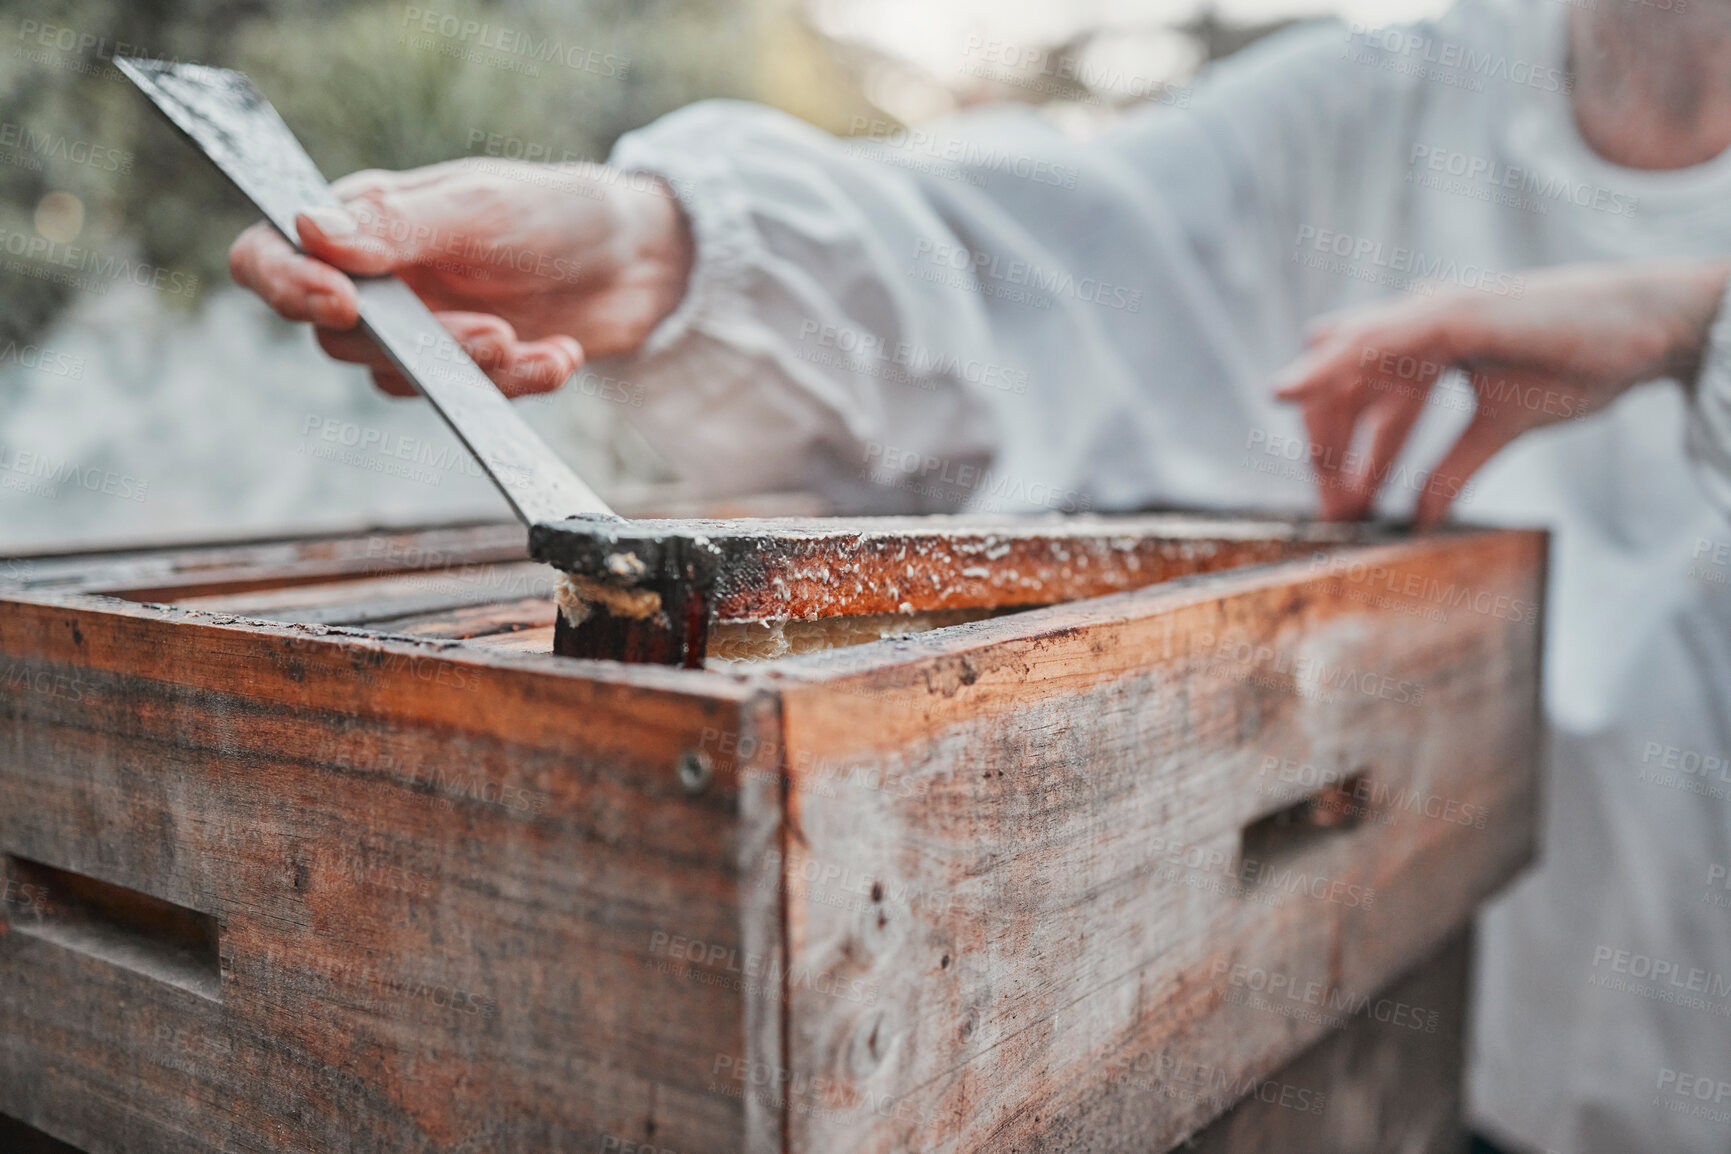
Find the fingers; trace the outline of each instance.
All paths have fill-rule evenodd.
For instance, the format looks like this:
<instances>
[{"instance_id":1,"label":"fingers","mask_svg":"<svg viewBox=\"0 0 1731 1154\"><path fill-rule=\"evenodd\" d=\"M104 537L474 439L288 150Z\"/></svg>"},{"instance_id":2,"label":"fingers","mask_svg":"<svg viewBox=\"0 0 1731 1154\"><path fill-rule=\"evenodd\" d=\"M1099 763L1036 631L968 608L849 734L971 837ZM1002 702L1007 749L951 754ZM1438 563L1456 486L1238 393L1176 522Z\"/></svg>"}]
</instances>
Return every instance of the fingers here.
<instances>
[{"instance_id":1,"label":"fingers","mask_svg":"<svg viewBox=\"0 0 1731 1154\"><path fill-rule=\"evenodd\" d=\"M1382 399L1368 410L1372 432L1363 467L1353 475L1342 502L1345 508L1343 519L1358 520L1368 515L1423 409L1423 397L1397 396Z\"/></svg>"},{"instance_id":2,"label":"fingers","mask_svg":"<svg viewBox=\"0 0 1731 1154\"><path fill-rule=\"evenodd\" d=\"M402 273L433 308L457 304L469 293L443 293L421 282L429 269L471 258L480 239L519 227L518 202L498 193L492 178L459 161L406 172L366 171L352 174L333 185L342 205L311 205L296 216L295 230L303 252L265 225L249 230L231 249L231 269L237 282L261 295L283 317L316 323L320 345L334 358L367 366L382 389L398 396L412 393L407 380L372 342L356 331L358 304L354 284L345 276ZM503 318L484 313L454 311L438 314L457 342L507 396L554 390L584 361L585 351L576 339L560 334L525 342ZM532 317L530 321L543 331L552 326ZM477 276L487 280L492 270L483 265Z\"/></svg>"},{"instance_id":3,"label":"fingers","mask_svg":"<svg viewBox=\"0 0 1731 1154\"><path fill-rule=\"evenodd\" d=\"M1278 374L1272 382L1276 399L1291 403L1302 403L1312 397L1337 388L1346 378L1348 348L1343 343L1318 337L1308 350Z\"/></svg>"},{"instance_id":4,"label":"fingers","mask_svg":"<svg viewBox=\"0 0 1731 1154\"><path fill-rule=\"evenodd\" d=\"M317 207L304 210L296 216L296 226L301 245L308 254L335 267L357 275L380 275L392 272L408 261L398 246L388 241L390 223L374 215L364 230L359 215L347 208ZM386 236L375 235L382 230Z\"/></svg>"},{"instance_id":5,"label":"fingers","mask_svg":"<svg viewBox=\"0 0 1731 1154\"><path fill-rule=\"evenodd\" d=\"M1276 379L1276 395L1279 399L1300 404L1311 443L1310 459L1318 489L1321 516L1329 520L1346 520L1361 515L1358 482L1349 466L1353 460L1352 449L1361 412L1376 399L1357 367L1357 355L1350 342L1322 336L1313 348Z\"/></svg>"},{"instance_id":6,"label":"fingers","mask_svg":"<svg viewBox=\"0 0 1731 1154\"><path fill-rule=\"evenodd\" d=\"M384 275L414 264L424 257L428 241L440 230L442 217L447 214L449 197L436 194L444 174L425 170L406 173L366 170L342 178L332 186L342 206L312 206L297 215L296 226L301 244L308 254L356 275ZM436 192L431 196L415 194L429 184Z\"/></svg>"},{"instance_id":7,"label":"fingers","mask_svg":"<svg viewBox=\"0 0 1731 1154\"><path fill-rule=\"evenodd\" d=\"M1307 351L1274 380L1276 398L1302 406L1323 517L1333 520L1357 519L1367 515L1423 410L1423 404L1440 376L1457 361L1472 336L1476 304L1459 296L1405 299L1318 318L1307 327ZM1369 446L1361 466L1352 450L1362 424L1371 426Z\"/></svg>"},{"instance_id":8,"label":"fingers","mask_svg":"<svg viewBox=\"0 0 1731 1154\"><path fill-rule=\"evenodd\" d=\"M394 170L375 169L363 169L350 173L331 182L331 189L340 201L347 202L372 193L384 192L404 185L415 179L417 173L428 171L424 169Z\"/></svg>"},{"instance_id":9,"label":"fingers","mask_svg":"<svg viewBox=\"0 0 1731 1154\"><path fill-rule=\"evenodd\" d=\"M1344 470L1350 456L1360 405L1355 395L1317 398L1304 406L1303 414L1311 446L1310 459L1320 503L1320 513L1324 520L1346 520L1352 516L1351 482Z\"/></svg>"},{"instance_id":10,"label":"fingers","mask_svg":"<svg viewBox=\"0 0 1731 1154\"><path fill-rule=\"evenodd\" d=\"M392 272L413 261L418 254L409 243L417 223L400 203L400 192L440 179L439 165L428 169L397 172L373 169L354 172L332 183L332 188L342 207L318 206L303 210L295 219L300 241L308 253L342 269L359 275L379 275Z\"/></svg>"},{"instance_id":11,"label":"fingers","mask_svg":"<svg viewBox=\"0 0 1731 1154\"><path fill-rule=\"evenodd\" d=\"M352 329L359 316L353 283L334 267L301 254L270 225L262 222L244 231L231 247L229 255L230 272L236 283L258 294L278 314L289 320L308 321L330 329Z\"/></svg>"},{"instance_id":12,"label":"fingers","mask_svg":"<svg viewBox=\"0 0 1731 1154\"><path fill-rule=\"evenodd\" d=\"M1464 492L1467 482L1477 470L1518 435L1521 430L1480 409L1454 445L1432 472L1431 481L1421 492L1415 512L1415 519L1421 528L1430 528L1441 522L1453 501Z\"/></svg>"},{"instance_id":13,"label":"fingers","mask_svg":"<svg viewBox=\"0 0 1731 1154\"><path fill-rule=\"evenodd\" d=\"M512 227L512 215L502 207L493 182L464 162L448 162L402 172L368 170L347 175L333 185L342 207L313 207L297 216L296 227L306 252L346 271L362 275L392 274L438 258L467 264L477 250L490 248L495 234Z\"/></svg>"},{"instance_id":14,"label":"fingers","mask_svg":"<svg viewBox=\"0 0 1731 1154\"><path fill-rule=\"evenodd\" d=\"M506 374L488 373L507 396L549 392L558 388L583 362L583 349L573 337L559 335L532 342L520 343L516 346L514 360Z\"/></svg>"},{"instance_id":15,"label":"fingers","mask_svg":"<svg viewBox=\"0 0 1731 1154\"><path fill-rule=\"evenodd\" d=\"M1445 369L1444 362L1365 345L1362 332L1318 331L1313 349L1277 379L1277 398L1301 405L1311 442L1311 459L1318 486L1321 516L1330 520L1357 520L1367 515L1419 416L1432 387ZM1371 427L1370 445L1361 463L1353 450L1362 424Z\"/></svg>"},{"instance_id":16,"label":"fingers","mask_svg":"<svg viewBox=\"0 0 1731 1154\"><path fill-rule=\"evenodd\" d=\"M569 336L556 336L536 341L520 341L509 324L497 316L465 312L443 312L435 315L461 348L508 397L556 390L584 361L581 345ZM320 329L317 335L321 346L332 358L368 367L380 389L394 396L413 396L415 391L374 340L357 330L339 331Z\"/></svg>"},{"instance_id":17,"label":"fingers","mask_svg":"<svg viewBox=\"0 0 1731 1154\"><path fill-rule=\"evenodd\" d=\"M1310 333L1308 351L1274 379L1276 398L1298 404L1317 394L1348 387L1367 374L1397 378L1429 386L1446 369L1463 358L1462 345L1471 341L1470 333L1463 339L1463 305L1452 301L1416 308L1407 302L1392 306L1378 306L1352 317L1323 318Z\"/></svg>"},{"instance_id":18,"label":"fingers","mask_svg":"<svg viewBox=\"0 0 1731 1154\"><path fill-rule=\"evenodd\" d=\"M358 316L353 285L343 273L378 275L396 271L419 261L439 227L424 220L450 208L449 197L435 194L440 180L449 180L448 174L426 171L404 174L373 171L354 173L333 185L345 199L344 207L312 206L297 214L295 228L303 254L267 224L247 229L230 249L230 268L235 281L260 295L279 315L333 329L351 328ZM418 192L423 187L436 191L432 194Z\"/></svg>"},{"instance_id":19,"label":"fingers","mask_svg":"<svg viewBox=\"0 0 1731 1154\"><path fill-rule=\"evenodd\" d=\"M337 360L364 366L370 370L376 387L391 396L408 397L416 395L416 391L396 369L375 340L357 330L339 331L319 327L315 331L320 346L326 354Z\"/></svg>"},{"instance_id":20,"label":"fingers","mask_svg":"<svg viewBox=\"0 0 1731 1154\"><path fill-rule=\"evenodd\" d=\"M357 170L331 182L331 188L340 200L347 202L362 198L442 185L474 166L468 159L435 163L415 168L399 170L373 169Z\"/></svg>"},{"instance_id":21,"label":"fingers","mask_svg":"<svg viewBox=\"0 0 1731 1154\"><path fill-rule=\"evenodd\" d=\"M1588 409L1581 388L1557 377L1498 366L1483 366L1471 375L1476 397L1474 416L1455 444L1434 469L1418 503L1414 517L1423 528L1437 524L1444 517L1455 499L1464 492L1471 477L1496 453L1529 431L1582 415Z\"/></svg>"},{"instance_id":22,"label":"fingers","mask_svg":"<svg viewBox=\"0 0 1731 1154\"><path fill-rule=\"evenodd\" d=\"M558 335L534 341L521 341L511 326L499 317L481 313L443 312L437 316L474 361L508 397L545 392L558 388L583 362L584 355L580 344L573 337Z\"/></svg>"}]
</instances>

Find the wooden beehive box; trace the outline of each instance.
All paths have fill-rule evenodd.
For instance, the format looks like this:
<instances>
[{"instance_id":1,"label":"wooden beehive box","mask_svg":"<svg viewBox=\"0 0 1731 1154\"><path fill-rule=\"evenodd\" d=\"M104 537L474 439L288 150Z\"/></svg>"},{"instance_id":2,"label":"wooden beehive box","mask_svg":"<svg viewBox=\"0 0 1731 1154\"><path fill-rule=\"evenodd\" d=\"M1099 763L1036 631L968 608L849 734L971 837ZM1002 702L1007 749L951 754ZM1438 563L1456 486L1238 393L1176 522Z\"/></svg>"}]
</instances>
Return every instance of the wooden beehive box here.
<instances>
[{"instance_id":1,"label":"wooden beehive box","mask_svg":"<svg viewBox=\"0 0 1731 1154\"><path fill-rule=\"evenodd\" d=\"M0 597L0 1111L87 1151L628 1151L883 1154L893 1151L1163 1150L1211 1122L1236 1097L1345 1022L1381 1015L1363 1000L1458 936L1474 908L1530 857L1534 826L1543 535L1467 530L1415 539L1173 521L1142 588L798 656L677 669L552 656L551 570L524 561L521 530L491 527L16 560Z\"/></svg>"}]
</instances>

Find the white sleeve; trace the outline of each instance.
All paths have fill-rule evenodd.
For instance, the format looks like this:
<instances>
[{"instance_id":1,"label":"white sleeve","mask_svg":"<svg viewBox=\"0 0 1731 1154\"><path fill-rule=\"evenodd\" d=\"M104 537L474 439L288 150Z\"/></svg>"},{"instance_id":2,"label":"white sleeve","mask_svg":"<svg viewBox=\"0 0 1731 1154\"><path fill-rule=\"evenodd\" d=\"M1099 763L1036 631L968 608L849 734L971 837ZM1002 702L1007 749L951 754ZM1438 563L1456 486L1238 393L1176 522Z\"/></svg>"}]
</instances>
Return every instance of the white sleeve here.
<instances>
[{"instance_id":1,"label":"white sleeve","mask_svg":"<svg viewBox=\"0 0 1731 1154\"><path fill-rule=\"evenodd\" d=\"M697 255L685 298L633 358L605 369L629 380L644 400L632 419L684 478L712 495L795 488L819 493L843 510L1080 511L1159 502L1309 505L1308 476L1266 477L1221 460L1244 455L1246 430L1298 418L1255 409L1269 373L1293 350L1310 305L1289 262L1293 223L1353 211L1356 170L1337 140L1377 138L1348 129L1394 103L1365 95L1386 73L1338 67L1340 24L1296 30L1242 55L1200 89L1132 117L1119 130L1087 143L1067 139L1026 108L994 109L888 141L839 140L785 115L750 104L706 101L622 138L611 159L615 168L664 176L690 217Z\"/></svg>"},{"instance_id":2,"label":"white sleeve","mask_svg":"<svg viewBox=\"0 0 1731 1154\"><path fill-rule=\"evenodd\" d=\"M1699 483L1720 510L1731 515L1731 292L1727 292L1711 329L1700 375L1695 385L1686 437L1686 443Z\"/></svg>"},{"instance_id":3,"label":"white sleeve","mask_svg":"<svg viewBox=\"0 0 1731 1154\"><path fill-rule=\"evenodd\" d=\"M952 375L895 355L904 344L926 352L990 343L979 315L966 301L939 301L916 282L895 276L895 265L919 240L949 234L942 221L903 175L846 152L845 144L789 116L749 104L713 101L691 106L621 140L611 160L621 170L656 172L672 186L689 218L696 250L686 296L621 370L646 396L636 423L682 476L706 493L723 494L798 488L822 494L843 508L883 507L871 490L863 446L885 446L894 455L940 456L977 471L989 458L994 437L988 408ZM922 509L948 505L906 490L899 508Z\"/></svg>"}]
</instances>

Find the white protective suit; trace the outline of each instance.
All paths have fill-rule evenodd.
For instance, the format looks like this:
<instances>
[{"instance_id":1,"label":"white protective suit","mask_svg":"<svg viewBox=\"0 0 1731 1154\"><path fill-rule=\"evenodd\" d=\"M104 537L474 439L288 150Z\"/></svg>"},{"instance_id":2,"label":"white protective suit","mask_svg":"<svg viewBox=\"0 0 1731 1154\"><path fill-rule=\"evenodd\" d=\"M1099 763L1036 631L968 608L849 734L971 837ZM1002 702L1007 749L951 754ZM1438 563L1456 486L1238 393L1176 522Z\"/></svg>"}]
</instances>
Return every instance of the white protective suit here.
<instances>
[{"instance_id":1,"label":"white protective suit","mask_svg":"<svg viewBox=\"0 0 1731 1154\"><path fill-rule=\"evenodd\" d=\"M1570 111L1562 36L1567 5L1553 0L1463 0L1442 19L1408 28L1367 30L1329 21L1284 32L1221 64L1198 86L1086 143L1067 140L1026 110L964 116L944 137L842 142L767 109L725 102L694 105L620 141L613 163L667 176L692 218L698 254L687 298L620 373L647 390L639 427L696 483L716 492L806 487L849 509L1118 509L1153 503L1229 508L1314 508L1299 413L1270 399L1269 376L1297 354L1307 318L1441 280L1506 299L1524 290L1520 271L1557 263L1731 253L1731 153L1691 170L1643 173L1604 162L1580 139ZM1527 435L1481 471L1457 509L1462 518L1555 529L1545 693L1552 738L1541 863L1483 918L1471 1094L1476 1123L1512 1148L1589 1154L1730 1149L1731 1043L1731 528L1731 323L1722 322L1696 407L1674 383L1639 387L1605 413ZM1466 417L1463 392L1441 390L1401 459L1382 509L1403 512Z\"/></svg>"}]
</instances>

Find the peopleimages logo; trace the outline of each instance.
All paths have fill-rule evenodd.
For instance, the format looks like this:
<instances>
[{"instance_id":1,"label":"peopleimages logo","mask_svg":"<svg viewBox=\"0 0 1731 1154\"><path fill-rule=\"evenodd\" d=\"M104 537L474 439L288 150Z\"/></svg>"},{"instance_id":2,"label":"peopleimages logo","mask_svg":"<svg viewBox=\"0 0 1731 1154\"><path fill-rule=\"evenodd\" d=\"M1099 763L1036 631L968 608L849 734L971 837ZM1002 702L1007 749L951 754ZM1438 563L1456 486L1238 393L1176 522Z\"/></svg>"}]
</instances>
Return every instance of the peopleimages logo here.
<instances>
[{"instance_id":1,"label":"peopleimages logo","mask_svg":"<svg viewBox=\"0 0 1731 1154\"><path fill-rule=\"evenodd\" d=\"M94 466L86 466L63 458L55 459L44 453L25 451L0 443L0 489L10 489L52 499L60 495L62 486L70 486L128 500L143 501L148 497L149 481Z\"/></svg>"},{"instance_id":2,"label":"peopleimages logo","mask_svg":"<svg viewBox=\"0 0 1731 1154\"><path fill-rule=\"evenodd\" d=\"M25 19L19 22L17 38L22 46L13 53L38 63L54 65L75 73L121 79L119 72L106 68L105 63L117 56L147 58L173 64L183 63L182 59L155 47L114 39L86 30ZM70 61L55 59L40 49L75 54L76 58Z\"/></svg>"},{"instance_id":3,"label":"peopleimages logo","mask_svg":"<svg viewBox=\"0 0 1731 1154\"><path fill-rule=\"evenodd\" d=\"M1422 1033L1436 1034L1440 1026L1440 1011L1358 992L1329 982L1301 979L1293 975L1218 958L1212 966L1212 976L1234 990L1262 996L1255 999L1243 997L1231 999L1234 1003L1277 1012L1296 1006L1311 1009L1313 1014L1290 1014L1299 1019L1339 1024L1358 1014L1382 1024Z\"/></svg>"},{"instance_id":4,"label":"peopleimages logo","mask_svg":"<svg viewBox=\"0 0 1731 1154\"><path fill-rule=\"evenodd\" d=\"M1322 1115L1327 1099L1324 1093L1310 1088L1250 1075L1236 1069L1185 1060L1167 1053L1143 1052L1128 1060L1109 1079L1122 1090L1159 1093L1168 1099L1207 1104L1220 1111L1254 1096L1258 1101L1306 1113Z\"/></svg>"},{"instance_id":5,"label":"peopleimages logo","mask_svg":"<svg viewBox=\"0 0 1731 1154\"><path fill-rule=\"evenodd\" d=\"M1218 637L1210 631L1198 630L1190 636L1190 655L1214 662L1221 672L1321 700L1333 700L1328 691L1348 691L1401 704L1420 704L1426 688L1420 683L1397 679L1386 674L1344 663L1329 662L1323 657L1277 648L1262 642L1238 637Z\"/></svg>"},{"instance_id":6,"label":"peopleimages logo","mask_svg":"<svg viewBox=\"0 0 1731 1154\"><path fill-rule=\"evenodd\" d=\"M199 279L196 275L159 267L124 256L114 256L86 246L71 245L16 231L0 230L0 253L33 261L49 279L83 291L104 292L107 288L101 281L129 281L137 286L191 298L198 293ZM31 275L30 266L13 261L6 264L7 270ZM75 279L80 274L89 274L95 280L83 281Z\"/></svg>"},{"instance_id":7,"label":"peopleimages logo","mask_svg":"<svg viewBox=\"0 0 1731 1154\"><path fill-rule=\"evenodd\" d=\"M1322 789L1338 790L1352 804L1347 816L1362 817L1377 813L1421 815L1444 823L1479 829L1486 828L1488 811L1485 807L1452 799L1411 786L1396 786L1362 775L1349 775L1339 770L1271 755L1264 755L1257 777L1267 779L1271 774L1278 785L1289 788L1267 790L1284 796L1303 797Z\"/></svg>"},{"instance_id":8,"label":"peopleimages logo","mask_svg":"<svg viewBox=\"0 0 1731 1154\"><path fill-rule=\"evenodd\" d=\"M490 157L548 164L592 163L593 158L549 143L528 141L520 137L493 132L480 128L473 128L467 134L467 148L472 154L478 148Z\"/></svg>"},{"instance_id":9,"label":"peopleimages logo","mask_svg":"<svg viewBox=\"0 0 1731 1154\"><path fill-rule=\"evenodd\" d=\"M834 1076L818 1073L795 1072L783 1066L723 1053L716 1056L710 1074L710 1091L738 1098L750 1097L761 1103L793 1111L806 1118L824 1118L856 1122L870 1115L914 1121L929 1121L929 1117L915 1105L903 1099L865 1089L852 1075Z\"/></svg>"},{"instance_id":10,"label":"peopleimages logo","mask_svg":"<svg viewBox=\"0 0 1731 1154\"><path fill-rule=\"evenodd\" d=\"M878 335L831 324L821 324L809 319L802 322L799 338L802 346L809 344L819 350L833 350L842 355L836 359L802 354L803 359L840 368L889 366L902 371L907 383L934 388L936 378L945 377L996 390L1018 394L1027 394L1029 378L1026 370L934 350L906 341L891 342Z\"/></svg>"},{"instance_id":11,"label":"peopleimages logo","mask_svg":"<svg viewBox=\"0 0 1731 1154\"><path fill-rule=\"evenodd\" d=\"M1544 213L1548 202L1565 202L1611 215L1635 217L1640 199L1585 182L1577 182L1562 174L1541 177L1530 169L1434 145L1419 143L1412 147L1406 181L1455 193L1468 190L1437 182L1426 178L1453 177L1476 189L1506 191L1510 195L1496 202ZM1489 194L1480 199L1494 199Z\"/></svg>"},{"instance_id":12,"label":"peopleimages logo","mask_svg":"<svg viewBox=\"0 0 1731 1154\"><path fill-rule=\"evenodd\" d=\"M1179 107L1189 107L1192 89L1152 76L1094 64L1067 47L1053 48L1025 46L1009 41L969 34L963 48L960 73L1007 86L1066 97L1083 104L1101 104L1104 95L1129 100L1158 102ZM1079 97L1071 91L1073 85L1084 91Z\"/></svg>"},{"instance_id":13,"label":"peopleimages logo","mask_svg":"<svg viewBox=\"0 0 1731 1154\"><path fill-rule=\"evenodd\" d=\"M1656 765L1660 768L1689 777L1713 777L1721 781L1731 782L1731 760L1725 757L1655 741L1645 742L1641 764L1648 766Z\"/></svg>"},{"instance_id":14,"label":"peopleimages logo","mask_svg":"<svg viewBox=\"0 0 1731 1154\"><path fill-rule=\"evenodd\" d=\"M787 965L777 956L763 956L722 943L711 942L657 930L651 933L650 954L656 958L664 958L703 968L711 977L719 977L732 989L754 988L769 991L803 989L868 1006L876 1004L880 984L857 977L847 980L826 970L815 970L809 965Z\"/></svg>"},{"instance_id":15,"label":"peopleimages logo","mask_svg":"<svg viewBox=\"0 0 1731 1154\"><path fill-rule=\"evenodd\" d=\"M673 1147L657 1146L648 1142L642 1142L608 1133L602 1135L599 1150L600 1154L682 1154Z\"/></svg>"},{"instance_id":16,"label":"peopleimages logo","mask_svg":"<svg viewBox=\"0 0 1731 1154\"><path fill-rule=\"evenodd\" d=\"M625 78L631 61L615 54L573 43L568 45L557 33L538 36L532 32L504 25L464 18L416 6L405 6L401 26L411 31L444 38L454 50L446 53L474 62L508 65L511 69L533 76L539 75L538 63L556 63L575 71L583 71L610 78ZM468 50L470 45L497 54L497 59L490 59ZM426 47L424 43L410 46Z\"/></svg>"},{"instance_id":17,"label":"peopleimages logo","mask_svg":"<svg viewBox=\"0 0 1731 1154\"><path fill-rule=\"evenodd\" d=\"M1288 897L1300 896L1357 909L1371 909L1377 896L1374 888L1252 857L1232 854L1221 848L1157 837L1135 866L1135 872L1152 871L1157 880L1207 892L1224 894L1268 906L1279 905Z\"/></svg>"},{"instance_id":18,"label":"peopleimages logo","mask_svg":"<svg viewBox=\"0 0 1731 1154\"><path fill-rule=\"evenodd\" d=\"M1524 296L1526 278L1450 257L1432 255L1419 250L1305 224L1298 228L1292 262L1398 288L1428 289L1428 282L1445 283L1516 299Z\"/></svg>"},{"instance_id":19,"label":"peopleimages logo","mask_svg":"<svg viewBox=\"0 0 1731 1154\"><path fill-rule=\"evenodd\" d=\"M1731 541L1719 541L1697 536L1692 557L1692 562L1686 576L1697 578L1712 584L1723 585L1731 584Z\"/></svg>"},{"instance_id":20,"label":"peopleimages logo","mask_svg":"<svg viewBox=\"0 0 1731 1154\"><path fill-rule=\"evenodd\" d=\"M1537 601L1517 598L1478 587L1441 580L1432 574L1395 565L1369 564L1350 558L1324 552L1314 552L1310 569L1353 584L1449 608L1462 608L1497 619L1523 623L1537 622L1541 607Z\"/></svg>"},{"instance_id":21,"label":"peopleimages logo","mask_svg":"<svg viewBox=\"0 0 1731 1154\"><path fill-rule=\"evenodd\" d=\"M1606 944L1595 947L1592 964L1594 970L1604 969L1609 973L1693 994L1722 999L1731 995L1731 979L1724 974L1682 964L1676 961L1614 948ZM1602 980L1595 984L1611 986L1609 980Z\"/></svg>"},{"instance_id":22,"label":"peopleimages logo","mask_svg":"<svg viewBox=\"0 0 1731 1154\"><path fill-rule=\"evenodd\" d=\"M1080 173L1077 167L1056 164L1048 160L983 145L963 137L920 129L909 129L881 120L856 115L843 145L848 155L863 155L899 163L890 153L899 152L922 155L927 159L966 170L969 176L1003 173L1036 183L1067 189L1076 188ZM871 151L864 151L862 146L870 146Z\"/></svg>"},{"instance_id":23,"label":"peopleimages logo","mask_svg":"<svg viewBox=\"0 0 1731 1154\"><path fill-rule=\"evenodd\" d=\"M921 266L931 265L930 274L950 273L975 278L969 287L986 294L1022 301L1024 294L1002 291L1006 288L1031 292L1035 307L1050 308L1050 297L1069 297L1086 304L1128 312L1139 312L1144 290L1085 276L1079 279L1063 268L1047 268L1022 259L1007 260L994 253L922 238L916 241L912 255L917 276ZM920 277L935 282L957 283L938 274Z\"/></svg>"},{"instance_id":24,"label":"peopleimages logo","mask_svg":"<svg viewBox=\"0 0 1731 1154\"><path fill-rule=\"evenodd\" d=\"M501 269L562 282L576 282L582 274L582 263L568 258L551 256L535 248L498 243L491 239L443 229L431 224L412 222L400 216L376 213L363 204L356 204L350 209L357 221L373 239L387 239L412 248L425 256L454 258L453 262L430 261L432 267L472 274L483 263ZM428 338L417 343L424 349L433 342Z\"/></svg>"},{"instance_id":25,"label":"peopleimages logo","mask_svg":"<svg viewBox=\"0 0 1731 1154\"><path fill-rule=\"evenodd\" d=\"M13 364L50 375L76 380L84 379L85 359L81 356L70 354L35 344L21 344L13 339L0 347L0 368Z\"/></svg>"},{"instance_id":26,"label":"peopleimages logo","mask_svg":"<svg viewBox=\"0 0 1731 1154\"><path fill-rule=\"evenodd\" d=\"M83 702L86 688L93 687L75 675L68 676L34 668L15 662L0 670L0 685L12 691L25 690L42 696L55 697L76 702Z\"/></svg>"},{"instance_id":27,"label":"peopleimages logo","mask_svg":"<svg viewBox=\"0 0 1731 1154\"><path fill-rule=\"evenodd\" d=\"M60 160L102 171L127 174L133 171L134 156L130 152L50 132L43 132L11 121L0 121L0 148L12 150L28 161L26 167L40 169L43 161Z\"/></svg>"},{"instance_id":28,"label":"peopleimages logo","mask_svg":"<svg viewBox=\"0 0 1731 1154\"><path fill-rule=\"evenodd\" d=\"M1656 1089L1692 1099L1722 1103L1731 1098L1731 1082L1709 1076L1686 1073L1665 1067L1660 1067L1658 1075Z\"/></svg>"},{"instance_id":29,"label":"peopleimages logo","mask_svg":"<svg viewBox=\"0 0 1731 1154\"><path fill-rule=\"evenodd\" d=\"M1475 91L1485 91L1485 81L1495 81L1551 92L1572 93L1572 79L1564 68L1540 64L1429 35L1419 26L1394 27L1372 26L1354 22L1349 27L1349 43L1380 51L1384 56L1379 60L1362 56L1353 58L1359 63L1375 62L1387 70L1404 71Z\"/></svg>"},{"instance_id":30,"label":"peopleimages logo","mask_svg":"<svg viewBox=\"0 0 1731 1154\"><path fill-rule=\"evenodd\" d=\"M1092 498L1084 492L1001 472L973 461L959 461L872 441L864 446L860 477L870 483L949 501L967 500L976 503L983 512L1034 505L1064 513L1088 512Z\"/></svg>"},{"instance_id":31,"label":"peopleimages logo","mask_svg":"<svg viewBox=\"0 0 1731 1154\"><path fill-rule=\"evenodd\" d=\"M1561 419L1578 420L1588 415L1585 403L1579 395L1567 390L1523 382L1506 376L1493 377L1481 371L1461 371L1449 362L1432 361L1368 345L1360 354L1359 367L1364 371L1358 383L1385 393L1430 401L1436 398L1452 398L1465 391L1433 389L1434 384L1450 373L1459 374L1471 388L1471 394L1444 401L1445 406L1467 412L1482 411L1493 417L1506 405Z\"/></svg>"},{"instance_id":32,"label":"peopleimages logo","mask_svg":"<svg viewBox=\"0 0 1731 1154\"><path fill-rule=\"evenodd\" d=\"M435 441L406 436L396 431L364 426L337 418L308 414L303 421L300 451L312 457L437 486L444 471L457 471L477 478L485 475L474 457L460 445L445 440Z\"/></svg>"}]
</instances>

